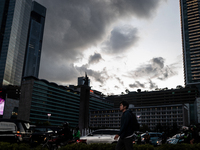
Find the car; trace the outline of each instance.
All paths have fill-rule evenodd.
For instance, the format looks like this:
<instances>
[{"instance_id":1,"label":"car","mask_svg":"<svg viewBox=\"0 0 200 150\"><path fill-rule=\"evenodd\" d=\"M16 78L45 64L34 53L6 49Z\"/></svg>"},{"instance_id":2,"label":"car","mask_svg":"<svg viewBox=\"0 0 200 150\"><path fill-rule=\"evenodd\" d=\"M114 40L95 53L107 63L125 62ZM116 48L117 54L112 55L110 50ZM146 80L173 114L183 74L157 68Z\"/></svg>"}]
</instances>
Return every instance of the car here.
<instances>
[{"instance_id":1,"label":"car","mask_svg":"<svg viewBox=\"0 0 200 150\"><path fill-rule=\"evenodd\" d=\"M149 142L150 144L155 146L162 145L162 133L156 132L150 132L148 133L150 136L150 141ZM143 133L142 135L141 133L141 143L144 144L145 144L145 140L144 137L146 134L147 133Z\"/></svg>"},{"instance_id":2,"label":"car","mask_svg":"<svg viewBox=\"0 0 200 150\"><path fill-rule=\"evenodd\" d=\"M117 143L118 139L116 140L114 140L115 135L119 133L120 130L118 129L100 129L98 130L94 130L96 131L92 132L85 136L80 137L80 138L79 142L86 143L86 144L97 143L108 143L112 144L113 143Z\"/></svg>"},{"instance_id":3,"label":"car","mask_svg":"<svg viewBox=\"0 0 200 150\"><path fill-rule=\"evenodd\" d=\"M30 125L28 121L21 120L15 119L0 119L0 141L9 142L29 142L31 136Z\"/></svg>"},{"instance_id":4,"label":"car","mask_svg":"<svg viewBox=\"0 0 200 150\"><path fill-rule=\"evenodd\" d=\"M184 142L184 138L181 137L184 137L185 134L183 133L179 133L175 135L170 138L165 142L168 144L175 144Z\"/></svg>"},{"instance_id":5,"label":"car","mask_svg":"<svg viewBox=\"0 0 200 150\"><path fill-rule=\"evenodd\" d=\"M33 145L42 144L40 143L44 142L45 137L46 139L47 134L55 134L59 132L62 128L63 127L48 126L31 126L30 129L32 132L30 140L30 144Z\"/></svg>"}]
</instances>

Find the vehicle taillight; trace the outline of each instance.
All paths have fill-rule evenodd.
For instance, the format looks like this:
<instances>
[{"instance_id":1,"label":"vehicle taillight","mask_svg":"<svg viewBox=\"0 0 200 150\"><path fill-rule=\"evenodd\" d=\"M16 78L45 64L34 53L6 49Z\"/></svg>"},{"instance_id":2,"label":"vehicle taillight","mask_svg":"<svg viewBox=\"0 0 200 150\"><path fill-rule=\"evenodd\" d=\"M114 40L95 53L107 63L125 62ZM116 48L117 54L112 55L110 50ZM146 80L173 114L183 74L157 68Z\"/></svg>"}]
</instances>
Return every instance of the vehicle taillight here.
<instances>
[{"instance_id":1,"label":"vehicle taillight","mask_svg":"<svg viewBox=\"0 0 200 150\"><path fill-rule=\"evenodd\" d=\"M20 131L17 131L17 132L16 136L21 137L22 135L21 136Z\"/></svg>"},{"instance_id":2,"label":"vehicle taillight","mask_svg":"<svg viewBox=\"0 0 200 150\"><path fill-rule=\"evenodd\" d=\"M59 139L57 138L55 138L48 141L53 142L54 142Z\"/></svg>"},{"instance_id":3,"label":"vehicle taillight","mask_svg":"<svg viewBox=\"0 0 200 150\"><path fill-rule=\"evenodd\" d=\"M79 139L75 142L80 143L86 143L87 140L85 139L80 139L82 140Z\"/></svg>"}]
</instances>

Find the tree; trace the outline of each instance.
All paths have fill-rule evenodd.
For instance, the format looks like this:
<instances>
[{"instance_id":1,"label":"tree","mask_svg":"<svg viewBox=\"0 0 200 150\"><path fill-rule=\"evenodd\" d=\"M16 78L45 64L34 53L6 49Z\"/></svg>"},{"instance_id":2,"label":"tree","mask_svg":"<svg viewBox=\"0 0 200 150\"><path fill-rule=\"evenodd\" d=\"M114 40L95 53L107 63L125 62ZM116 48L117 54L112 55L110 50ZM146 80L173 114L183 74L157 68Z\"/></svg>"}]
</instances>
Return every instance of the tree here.
<instances>
[{"instance_id":1,"label":"tree","mask_svg":"<svg viewBox=\"0 0 200 150\"><path fill-rule=\"evenodd\" d=\"M128 94L130 91L127 89L124 91Z\"/></svg>"},{"instance_id":2,"label":"tree","mask_svg":"<svg viewBox=\"0 0 200 150\"><path fill-rule=\"evenodd\" d=\"M184 88L180 85L176 86L176 89L182 89Z\"/></svg>"}]
</instances>

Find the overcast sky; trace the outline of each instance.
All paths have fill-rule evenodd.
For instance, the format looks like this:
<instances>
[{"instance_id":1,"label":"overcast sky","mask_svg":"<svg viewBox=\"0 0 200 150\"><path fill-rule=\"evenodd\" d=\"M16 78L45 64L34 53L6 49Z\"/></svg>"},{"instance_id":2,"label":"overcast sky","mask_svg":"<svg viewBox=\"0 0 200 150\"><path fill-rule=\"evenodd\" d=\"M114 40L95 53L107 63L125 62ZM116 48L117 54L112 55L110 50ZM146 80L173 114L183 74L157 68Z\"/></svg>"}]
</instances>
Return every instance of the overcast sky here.
<instances>
[{"instance_id":1,"label":"overcast sky","mask_svg":"<svg viewBox=\"0 0 200 150\"><path fill-rule=\"evenodd\" d=\"M106 94L120 94L126 90L135 91L138 89L151 91L157 88L176 88L177 84L184 86L183 63L182 56L181 31L180 20L179 0L35 0L45 6L47 10L41 60L39 78L48 80L49 82L53 82L64 85L77 85L77 78L85 75L86 72L91 81L92 89L98 90Z\"/></svg>"}]
</instances>

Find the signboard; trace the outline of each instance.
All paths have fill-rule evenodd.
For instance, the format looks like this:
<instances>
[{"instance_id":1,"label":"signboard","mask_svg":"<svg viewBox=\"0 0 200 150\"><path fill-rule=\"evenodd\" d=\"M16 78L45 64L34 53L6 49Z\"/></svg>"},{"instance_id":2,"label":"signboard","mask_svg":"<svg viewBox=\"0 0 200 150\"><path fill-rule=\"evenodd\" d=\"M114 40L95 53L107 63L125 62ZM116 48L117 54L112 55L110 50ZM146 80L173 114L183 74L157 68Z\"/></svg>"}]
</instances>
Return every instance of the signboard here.
<instances>
[{"instance_id":1,"label":"signboard","mask_svg":"<svg viewBox=\"0 0 200 150\"><path fill-rule=\"evenodd\" d=\"M3 115L4 108L5 102L5 100L0 97L0 115Z\"/></svg>"}]
</instances>

